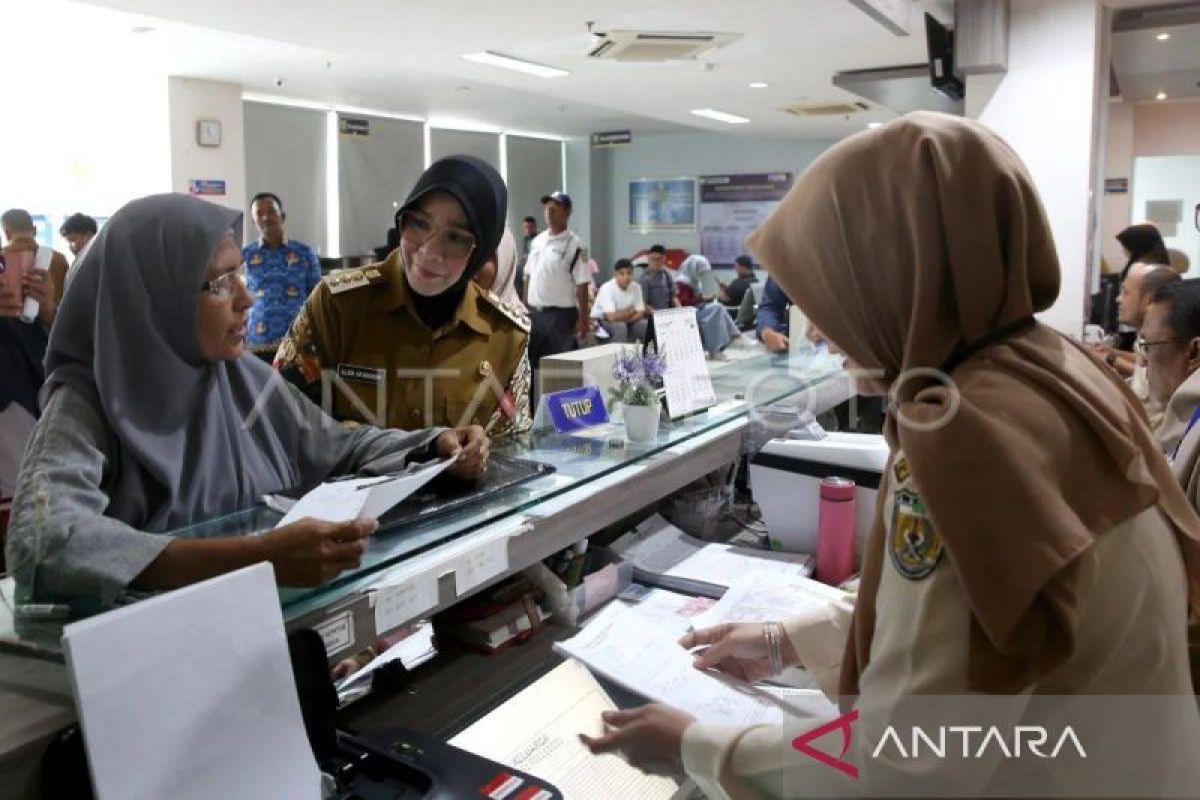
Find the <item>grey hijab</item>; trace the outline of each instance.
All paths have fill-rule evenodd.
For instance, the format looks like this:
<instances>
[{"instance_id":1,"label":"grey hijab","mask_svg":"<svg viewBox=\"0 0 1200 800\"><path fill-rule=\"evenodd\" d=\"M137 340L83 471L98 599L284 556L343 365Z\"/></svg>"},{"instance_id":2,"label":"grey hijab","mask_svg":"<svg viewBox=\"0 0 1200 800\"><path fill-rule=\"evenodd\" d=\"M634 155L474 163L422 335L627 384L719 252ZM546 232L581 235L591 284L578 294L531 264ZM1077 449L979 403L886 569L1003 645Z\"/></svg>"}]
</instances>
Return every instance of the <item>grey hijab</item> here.
<instances>
[{"instance_id":1,"label":"grey hijab","mask_svg":"<svg viewBox=\"0 0 1200 800\"><path fill-rule=\"evenodd\" d=\"M241 214L190 196L167 194L141 198L122 207L103 228L83 258L51 332L45 363L47 378L40 397L43 408L54 390L67 384L99 405L118 444L103 487L111 501L104 514L145 530L166 530L252 505L262 494L300 483L296 462L301 432L271 368L251 354L229 362L208 363L201 358L196 333L198 306L207 266L219 242L228 234L240 241ZM279 402L266 402L249 429L244 422L264 396Z\"/></svg>"}]
</instances>

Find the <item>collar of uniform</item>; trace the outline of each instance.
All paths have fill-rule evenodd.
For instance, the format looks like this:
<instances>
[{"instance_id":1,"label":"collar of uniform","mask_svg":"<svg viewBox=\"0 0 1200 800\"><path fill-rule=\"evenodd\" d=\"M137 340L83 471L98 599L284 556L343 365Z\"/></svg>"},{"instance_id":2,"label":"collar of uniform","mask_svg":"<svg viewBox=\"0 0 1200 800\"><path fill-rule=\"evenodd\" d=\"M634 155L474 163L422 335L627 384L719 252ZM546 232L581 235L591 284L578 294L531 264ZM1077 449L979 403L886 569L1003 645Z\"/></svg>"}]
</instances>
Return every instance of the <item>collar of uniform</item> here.
<instances>
[{"instance_id":1,"label":"collar of uniform","mask_svg":"<svg viewBox=\"0 0 1200 800\"><path fill-rule=\"evenodd\" d=\"M404 275L404 267L400 248L396 248L378 267L388 278L388 290L380 295L380 309L388 311L393 311L407 307L415 317L417 312L412 307L415 300ZM460 321L483 335L490 335L493 331L492 325L480 312L479 307L482 297L482 291L474 281L470 281L453 321Z\"/></svg>"},{"instance_id":2,"label":"collar of uniform","mask_svg":"<svg viewBox=\"0 0 1200 800\"><path fill-rule=\"evenodd\" d=\"M261 249L268 250L280 250L289 249L290 245L290 241L285 237L277 247L273 247L263 238L259 236L257 243Z\"/></svg>"}]
</instances>

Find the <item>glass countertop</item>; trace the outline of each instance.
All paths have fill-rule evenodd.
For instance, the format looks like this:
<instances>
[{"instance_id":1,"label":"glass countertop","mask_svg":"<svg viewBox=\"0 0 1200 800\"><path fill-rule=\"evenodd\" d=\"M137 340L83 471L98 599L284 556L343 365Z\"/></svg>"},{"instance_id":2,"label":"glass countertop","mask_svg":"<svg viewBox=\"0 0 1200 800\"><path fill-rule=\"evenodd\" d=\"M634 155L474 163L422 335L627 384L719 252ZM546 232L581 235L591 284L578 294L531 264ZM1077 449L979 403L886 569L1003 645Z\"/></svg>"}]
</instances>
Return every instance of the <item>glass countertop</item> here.
<instances>
[{"instance_id":1,"label":"glass countertop","mask_svg":"<svg viewBox=\"0 0 1200 800\"><path fill-rule=\"evenodd\" d=\"M493 441L492 452L551 465L555 471L436 518L411 520L375 531L360 567L345 573L317 588L279 590L285 619L293 620L370 586L385 571L422 552L531 509L543 502L744 417L753 409L770 405L843 374L826 360L816 361L767 355L757 343L755 347L732 347L727 360L709 362L717 403L708 410L682 419L662 422L656 441L644 444L625 442L620 421L601 429L570 434L532 433ZM50 653L57 651L56 623L14 620L11 608L13 589L11 578L0 583L0 617L0 644L20 643ZM271 529L283 515L262 505L166 534L190 538L255 534Z\"/></svg>"}]
</instances>

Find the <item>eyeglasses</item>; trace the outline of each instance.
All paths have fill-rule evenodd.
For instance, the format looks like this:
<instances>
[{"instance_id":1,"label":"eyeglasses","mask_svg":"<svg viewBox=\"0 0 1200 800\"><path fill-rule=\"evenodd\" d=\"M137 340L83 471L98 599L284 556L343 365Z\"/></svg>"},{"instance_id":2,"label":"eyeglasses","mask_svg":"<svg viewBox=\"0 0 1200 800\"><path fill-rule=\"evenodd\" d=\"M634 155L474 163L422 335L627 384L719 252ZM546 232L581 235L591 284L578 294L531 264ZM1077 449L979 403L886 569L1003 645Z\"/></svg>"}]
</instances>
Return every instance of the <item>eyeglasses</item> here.
<instances>
[{"instance_id":1,"label":"eyeglasses","mask_svg":"<svg viewBox=\"0 0 1200 800\"><path fill-rule=\"evenodd\" d=\"M406 210L400 213L398 226L402 237L418 248L438 235L442 252L445 257L456 259L468 259L477 245L474 235L457 228L442 228L435 226L428 217L418 211Z\"/></svg>"},{"instance_id":2,"label":"eyeglasses","mask_svg":"<svg viewBox=\"0 0 1200 800\"><path fill-rule=\"evenodd\" d=\"M235 280L244 285L247 277L246 266L244 262L235 269L225 273L218 277L203 284L201 289L219 299L226 300L232 297L236 290Z\"/></svg>"},{"instance_id":3,"label":"eyeglasses","mask_svg":"<svg viewBox=\"0 0 1200 800\"><path fill-rule=\"evenodd\" d=\"M1148 356L1151 347L1163 344L1172 343L1185 343L1187 339L1169 339L1153 341L1149 341L1139 337L1135 343L1135 348L1140 355L1144 356Z\"/></svg>"}]
</instances>

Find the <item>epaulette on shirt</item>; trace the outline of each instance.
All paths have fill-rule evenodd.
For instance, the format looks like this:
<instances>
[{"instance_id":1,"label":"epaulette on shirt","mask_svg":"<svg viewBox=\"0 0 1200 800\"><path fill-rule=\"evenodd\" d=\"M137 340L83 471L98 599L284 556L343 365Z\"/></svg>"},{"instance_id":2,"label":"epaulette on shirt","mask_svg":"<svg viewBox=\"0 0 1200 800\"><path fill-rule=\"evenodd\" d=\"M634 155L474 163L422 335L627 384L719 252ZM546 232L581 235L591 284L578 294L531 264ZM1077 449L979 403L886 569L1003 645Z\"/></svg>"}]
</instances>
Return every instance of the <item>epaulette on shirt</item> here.
<instances>
[{"instance_id":1,"label":"epaulette on shirt","mask_svg":"<svg viewBox=\"0 0 1200 800\"><path fill-rule=\"evenodd\" d=\"M354 289L383 282L387 280L377 265L369 265L362 267L333 271L323 279L330 291L334 295Z\"/></svg>"},{"instance_id":2,"label":"epaulette on shirt","mask_svg":"<svg viewBox=\"0 0 1200 800\"><path fill-rule=\"evenodd\" d=\"M480 291L480 295L492 306L527 334L531 328L530 320L523 314L515 308L504 301L497 295L493 291Z\"/></svg>"}]
</instances>

